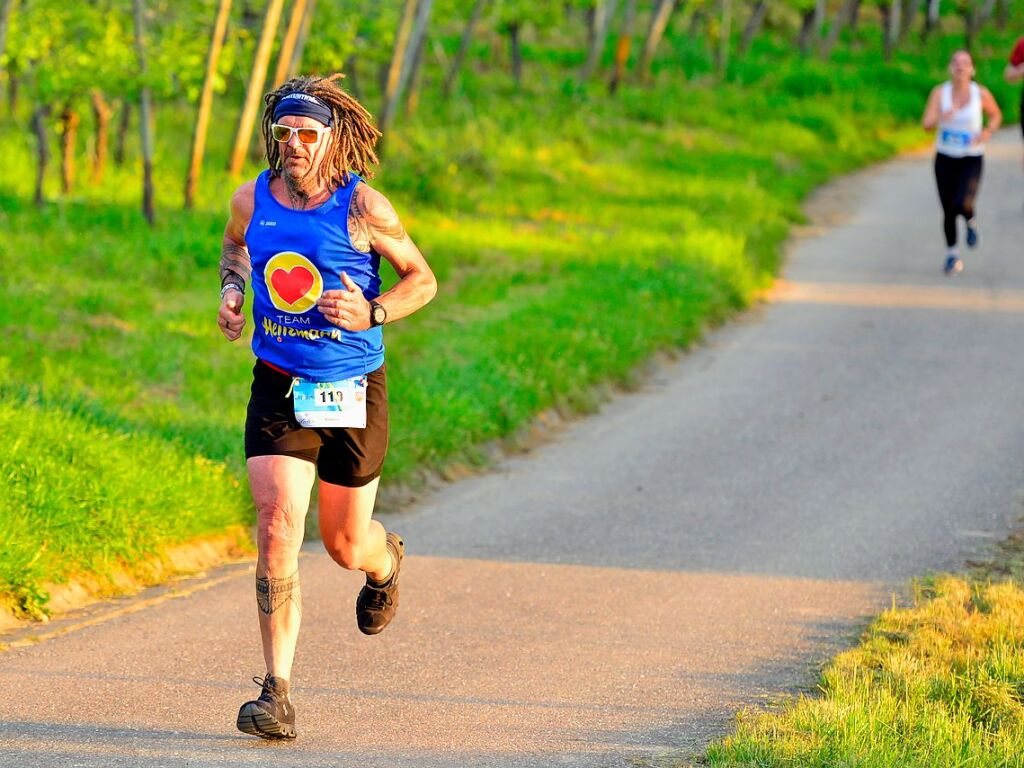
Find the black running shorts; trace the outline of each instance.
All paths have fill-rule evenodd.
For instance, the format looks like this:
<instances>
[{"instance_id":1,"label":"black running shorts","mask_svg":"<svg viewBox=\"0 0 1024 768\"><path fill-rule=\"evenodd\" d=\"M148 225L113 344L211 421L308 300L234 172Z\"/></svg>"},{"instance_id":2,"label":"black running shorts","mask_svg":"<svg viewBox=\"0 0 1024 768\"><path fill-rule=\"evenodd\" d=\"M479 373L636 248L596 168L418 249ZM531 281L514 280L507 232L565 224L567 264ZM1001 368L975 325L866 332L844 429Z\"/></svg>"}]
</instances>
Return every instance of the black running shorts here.
<instances>
[{"instance_id":1,"label":"black running shorts","mask_svg":"<svg viewBox=\"0 0 1024 768\"><path fill-rule=\"evenodd\" d=\"M300 426L295 417L291 392L292 378L258 360L253 370L253 380L245 428L245 454L247 459L257 456L274 455L294 456L316 464L319 478L328 483L349 487L362 487L380 475L388 445L388 415L385 365L367 375L367 426L363 428L308 428Z\"/></svg>"}]
</instances>

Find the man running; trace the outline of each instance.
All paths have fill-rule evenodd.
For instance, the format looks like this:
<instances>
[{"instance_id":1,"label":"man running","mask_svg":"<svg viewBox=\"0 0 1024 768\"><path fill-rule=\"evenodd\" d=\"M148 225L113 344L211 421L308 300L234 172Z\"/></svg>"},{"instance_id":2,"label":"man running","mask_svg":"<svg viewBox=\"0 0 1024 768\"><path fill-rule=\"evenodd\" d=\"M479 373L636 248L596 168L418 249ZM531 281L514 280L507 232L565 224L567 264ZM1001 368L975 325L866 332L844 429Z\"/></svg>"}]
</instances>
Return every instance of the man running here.
<instances>
[{"instance_id":1,"label":"man running","mask_svg":"<svg viewBox=\"0 0 1024 768\"><path fill-rule=\"evenodd\" d=\"M975 216L975 200L981 180L985 143L1002 122L1001 112L989 90L973 81L975 71L971 55L966 50L958 50L951 57L949 68L951 79L931 91L922 120L925 130L936 130L935 175L944 216L944 232L948 248L943 270L947 276L957 275L964 267L957 250L957 218L962 215L966 222L966 242L969 248L977 247L980 238ZM983 126L983 116L987 118L987 126Z\"/></svg>"},{"instance_id":2,"label":"man running","mask_svg":"<svg viewBox=\"0 0 1024 768\"><path fill-rule=\"evenodd\" d=\"M342 568L365 571L366 581L356 600L357 628L371 636L383 630L395 615L404 543L371 517L388 441L388 410L382 326L415 312L431 300L437 290L434 275L388 200L364 182L377 160L374 147L380 135L366 110L336 83L342 76L295 78L267 95L262 124L269 169L234 191L220 260L221 302L216 322L229 342L240 338L246 321L242 312L247 288L252 294L254 370L245 428L245 451L250 485L257 513L256 601L266 672L259 697L242 705L236 721L240 731L270 739L295 738L295 712L288 694L301 613L298 558L313 482L318 479L320 533L327 552ZM381 294L380 256L393 266L399 278L393 288Z\"/></svg>"}]
</instances>

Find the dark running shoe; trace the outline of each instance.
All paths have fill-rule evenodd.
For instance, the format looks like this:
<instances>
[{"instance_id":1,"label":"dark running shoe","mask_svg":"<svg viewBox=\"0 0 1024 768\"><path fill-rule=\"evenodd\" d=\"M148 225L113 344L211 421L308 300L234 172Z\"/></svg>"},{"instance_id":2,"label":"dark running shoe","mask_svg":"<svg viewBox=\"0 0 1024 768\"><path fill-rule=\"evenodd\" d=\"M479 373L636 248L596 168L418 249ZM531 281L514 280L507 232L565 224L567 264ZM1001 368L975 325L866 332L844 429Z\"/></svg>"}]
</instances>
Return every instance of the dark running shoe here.
<instances>
[{"instance_id":1,"label":"dark running shoe","mask_svg":"<svg viewBox=\"0 0 1024 768\"><path fill-rule=\"evenodd\" d=\"M268 739L292 739L296 738L295 721L295 712L288 695L289 686L286 680L267 674L263 682L257 677L252 678L255 683L262 686L262 691L258 699L244 703L239 711L236 723L238 729L244 733Z\"/></svg>"},{"instance_id":2,"label":"dark running shoe","mask_svg":"<svg viewBox=\"0 0 1024 768\"><path fill-rule=\"evenodd\" d=\"M404 542L397 533L386 533L386 545L393 558L394 566L393 571L387 582L380 584L372 582L368 577L356 600L356 610L357 624L361 632L368 635L374 635L382 631L393 619L399 603L399 574L404 554Z\"/></svg>"},{"instance_id":3,"label":"dark running shoe","mask_svg":"<svg viewBox=\"0 0 1024 768\"><path fill-rule=\"evenodd\" d=\"M962 260L953 255L949 255L945 263L944 270L945 275L952 276L959 274L963 269L963 264Z\"/></svg>"},{"instance_id":4,"label":"dark running shoe","mask_svg":"<svg viewBox=\"0 0 1024 768\"><path fill-rule=\"evenodd\" d=\"M976 224L970 221L966 225L966 243L969 248L976 248L980 241L980 234Z\"/></svg>"}]
</instances>

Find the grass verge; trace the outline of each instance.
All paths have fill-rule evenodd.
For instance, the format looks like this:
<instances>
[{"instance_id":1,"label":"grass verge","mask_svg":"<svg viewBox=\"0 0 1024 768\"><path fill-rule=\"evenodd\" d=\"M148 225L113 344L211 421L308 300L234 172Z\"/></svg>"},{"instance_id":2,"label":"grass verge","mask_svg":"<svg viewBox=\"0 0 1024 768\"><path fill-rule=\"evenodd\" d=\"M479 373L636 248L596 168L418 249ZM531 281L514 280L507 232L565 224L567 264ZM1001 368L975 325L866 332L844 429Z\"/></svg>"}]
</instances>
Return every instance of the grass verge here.
<instances>
[{"instance_id":1,"label":"grass verge","mask_svg":"<svg viewBox=\"0 0 1024 768\"><path fill-rule=\"evenodd\" d=\"M1010 768L1024 765L1024 588L1024 534L1012 535L989 562L973 563L965 575L937 577L915 584L913 606L884 612L867 631L858 647L835 658L821 676L817 696L801 696L771 714L742 714L734 734L709 748L703 762L716 768L783 767L823 768L827 766L953 768Z\"/></svg>"}]
</instances>

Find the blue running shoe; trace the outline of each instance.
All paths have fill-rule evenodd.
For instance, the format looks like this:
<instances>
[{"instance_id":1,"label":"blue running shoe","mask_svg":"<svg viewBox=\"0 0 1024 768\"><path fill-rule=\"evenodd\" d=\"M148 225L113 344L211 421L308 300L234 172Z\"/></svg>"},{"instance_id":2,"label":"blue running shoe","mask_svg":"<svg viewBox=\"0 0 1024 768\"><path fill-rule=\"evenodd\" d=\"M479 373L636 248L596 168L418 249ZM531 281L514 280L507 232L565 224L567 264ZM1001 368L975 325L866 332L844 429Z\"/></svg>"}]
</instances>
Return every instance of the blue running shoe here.
<instances>
[{"instance_id":1,"label":"blue running shoe","mask_svg":"<svg viewBox=\"0 0 1024 768\"><path fill-rule=\"evenodd\" d=\"M975 248L979 244L980 238L979 232L977 227L973 220L967 222L966 233L966 243L969 248Z\"/></svg>"},{"instance_id":2,"label":"blue running shoe","mask_svg":"<svg viewBox=\"0 0 1024 768\"><path fill-rule=\"evenodd\" d=\"M949 276L953 276L960 273L963 269L963 261L954 255L950 254L947 258L945 263L944 270L945 275Z\"/></svg>"}]
</instances>

